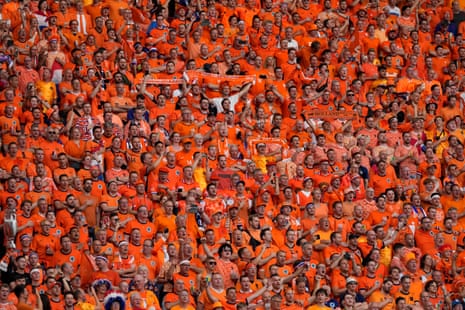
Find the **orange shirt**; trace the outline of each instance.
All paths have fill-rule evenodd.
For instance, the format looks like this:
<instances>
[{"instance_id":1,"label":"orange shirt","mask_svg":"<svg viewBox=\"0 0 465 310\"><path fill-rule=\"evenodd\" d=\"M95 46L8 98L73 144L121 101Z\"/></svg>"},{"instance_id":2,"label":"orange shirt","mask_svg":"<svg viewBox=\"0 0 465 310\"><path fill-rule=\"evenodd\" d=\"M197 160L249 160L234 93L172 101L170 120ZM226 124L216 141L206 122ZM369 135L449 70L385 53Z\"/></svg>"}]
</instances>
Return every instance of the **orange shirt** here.
<instances>
[{"instance_id":1,"label":"orange shirt","mask_svg":"<svg viewBox=\"0 0 465 310\"><path fill-rule=\"evenodd\" d=\"M428 232L427 232L422 229L417 229L415 232L415 240L417 247L421 250L422 254L429 254L433 256L433 257L436 255L437 251L435 245L434 237L434 233L432 231Z\"/></svg>"},{"instance_id":2,"label":"orange shirt","mask_svg":"<svg viewBox=\"0 0 465 310\"><path fill-rule=\"evenodd\" d=\"M148 222L144 224L140 222L137 220L133 220L128 223L125 230L126 233L130 234L133 229L136 228L140 230L141 236L141 240L151 239L154 238L156 233L154 224L150 222Z\"/></svg>"},{"instance_id":3,"label":"orange shirt","mask_svg":"<svg viewBox=\"0 0 465 310\"><path fill-rule=\"evenodd\" d=\"M85 152L90 150L90 142L86 141L76 141L70 140L64 145L64 149L67 154L67 155L80 159L84 158Z\"/></svg>"},{"instance_id":4,"label":"orange shirt","mask_svg":"<svg viewBox=\"0 0 465 310\"><path fill-rule=\"evenodd\" d=\"M65 255L62 251L58 251L54 254L53 261L53 266L57 266L58 265L62 266L65 263L70 263L74 266L74 270L78 270L79 265L80 267L81 259L81 252L75 249L72 249L70 253L66 254Z\"/></svg>"},{"instance_id":5,"label":"orange shirt","mask_svg":"<svg viewBox=\"0 0 465 310\"><path fill-rule=\"evenodd\" d=\"M60 175L64 174L68 176L69 178L73 178L76 176L76 172L74 168L70 167L66 168L57 168L53 170L53 176L56 183L59 179Z\"/></svg>"},{"instance_id":6,"label":"orange shirt","mask_svg":"<svg viewBox=\"0 0 465 310\"><path fill-rule=\"evenodd\" d=\"M52 235L47 236L42 234L38 234L33 237L31 248L35 250L39 256L40 261L44 262L49 266L53 266L52 264L54 259L53 255L47 255L46 252L47 248L51 248L54 253L58 252L59 244L58 238Z\"/></svg>"},{"instance_id":7,"label":"orange shirt","mask_svg":"<svg viewBox=\"0 0 465 310\"><path fill-rule=\"evenodd\" d=\"M16 136L11 134L13 133L11 132L15 132L19 133L21 131L19 119L15 117L11 117L11 118L4 116L0 116L0 128L3 132L2 137L2 142L5 146L12 142L16 142Z\"/></svg>"}]
</instances>

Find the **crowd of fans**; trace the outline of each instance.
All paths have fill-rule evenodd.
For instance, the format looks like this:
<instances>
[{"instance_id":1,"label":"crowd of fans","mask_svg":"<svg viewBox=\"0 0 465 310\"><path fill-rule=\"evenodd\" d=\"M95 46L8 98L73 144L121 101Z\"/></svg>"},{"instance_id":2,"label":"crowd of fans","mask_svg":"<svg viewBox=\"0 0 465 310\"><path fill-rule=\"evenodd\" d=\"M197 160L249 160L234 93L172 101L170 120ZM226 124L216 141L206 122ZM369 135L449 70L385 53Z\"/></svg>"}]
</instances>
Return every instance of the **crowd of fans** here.
<instances>
[{"instance_id":1,"label":"crowd of fans","mask_svg":"<svg viewBox=\"0 0 465 310\"><path fill-rule=\"evenodd\" d=\"M464 146L465 2L456 0L280 0L196 0L190 1L104 0L0 0L0 196L1 256L0 310L25 309L173 309L234 309L461 310L465 305L465 161Z\"/></svg>"}]
</instances>

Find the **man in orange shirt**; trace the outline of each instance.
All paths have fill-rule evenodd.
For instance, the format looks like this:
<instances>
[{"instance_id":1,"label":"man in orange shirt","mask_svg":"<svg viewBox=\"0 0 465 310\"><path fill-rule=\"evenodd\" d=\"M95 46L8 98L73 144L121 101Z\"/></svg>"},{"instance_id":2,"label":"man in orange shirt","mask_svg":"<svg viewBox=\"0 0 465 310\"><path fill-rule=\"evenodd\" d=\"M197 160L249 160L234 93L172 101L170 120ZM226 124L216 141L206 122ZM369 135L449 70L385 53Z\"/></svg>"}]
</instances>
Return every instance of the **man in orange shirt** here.
<instances>
[{"instance_id":1,"label":"man in orange shirt","mask_svg":"<svg viewBox=\"0 0 465 310\"><path fill-rule=\"evenodd\" d=\"M63 153L64 149L63 145L58 142L58 129L51 127L46 130L45 138L41 144L41 148L43 149L45 155L44 162L48 167L52 170L58 167L58 154Z\"/></svg>"},{"instance_id":2,"label":"man in orange shirt","mask_svg":"<svg viewBox=\"0 0 465 310\"><path fill-rule=\"evenodd\" d=\"M173 152L167 152L166 155L166 164L162 164L160 168L152 170L149 174L148 179L148 185L149 189L154 189L155 181L159 172L168 173L164 179L164 184L166 180L166 189L173 190L177 181L182 174L182 168L176 164L176 154Z\"/></svg>"},{"instance_id":3,"label":"man in orange shirt","mask_svg":"<svg viewBox=\"0 0 465 310\"><path fill-rule=\"evenodd\" d=\"M348 234L349 233L351 228L349 220L345 217L344 218L343 209L343 204L341 201L337 201L333 203L332 210L332 215L328 217L329 223L332 231L337 232L339 232L341 237L342 237L342 241L346 241Z\"/></svg>"},{"instance_id":4,"label":"man in orange shirt","mask_svg":"<svg viewBox=\"0 0 465 310\"><path fill-rule=\"evenodd\" d=\"M74 270L78 270L81 262L81 254L79 250L73 249L70 237L66 235L60 237L60 250L55 253L54 258L54 264L52 264L56 266L60 266L66 263L71 263L74 268Z\"/></svg>"},{"instance_id":5,"label":"man in orange shirt","mask_svg":"<svg viewBox=\"0 0 465 310\"><path fill-rule=\"evenodd\" d=\"M20 126L20 122L18 118L14 116L14 107L11 105L6 105L4 109L4 115L0 117L0 126L2 137L2 142L5 146L12 142L16 142L16 137L20 134L21 130Z\"/></svg>"},{"instance_id":6,"label":"man in orange shirt","mask_svg":"<svg viewBox=\"0 0 465 310\"><path fill-rule=\"evenodd\" d=\"M201 191L199 183L195 181L194 176L194 172L192 166L188 165L186 165L183 169L183 174L182 179L178 181L176 185L176 189L178 193L181 197L187 197L189 193L190 192L195 191L200 195L201 195Z\"/></svg>"},{"instance_id":7,"label":"man in orange shirt","mask_svg":"<svg viewBox=\"0 0 465 310\"><path fill-rule=\"evenodd\" d=\"M185 167L189 165L192 165L194 161L193 156L194 155L194 151L192 147L193 142L191 138L185 138L182 140L183 144L183 150L180 151L176 153L176 164L181 167Z\"/></svg>"},{"instance_id":8,"label":"man in orange shirt","mask_svg":"<svg viewBox=\"0 0 465 310\"><path fill-rule=\"evenodd\" d=\"M173 276L173 282L180 280L184 282L184 287L192 287L195 289L197 284L196 277L197 277L196 273L191 270L190 267L190 261L188 260L184 260L179 263L179 272L174 273Z\"/></svg>"},{"instance_id":9,"label":"man in orange shirt","mask_svg":"<svg viewBox=\"0 0 465 310\"><path fill-rule=\"evenodd\" d=\"M60 153L57 155L58 159L58 164L59 166L55 169L53 171L54 180L57 184L59 180L59 176L63 174L67 175L70 178L74 178L76 175L76 171L74 168L70 167L68 159L67 154L63 152L64 153Z\"/></svg>"},{"instance_id":10,"label":"man in orange shirt","mask_svg":"<svg viewBox=\"0 0 465 310\"><path fill-rule=\"evenodd\" d=\"M16 142L12 142L10 143L9 143L7 148L8 150L7 155L2 159L4 160L0 163L0 167L8 172L11 172L14 166L18 166L21 171L26 171L27 167L29 164L29 160L23 156L24 154L23 152L19 152L18 150L18 146Z\"/></svg>"},{"instance_id":11,"label":"man in orange shirt","mask_svg":"<svg viewBox=\"0 0 465 310\"><path fill-rule=\"evenodd\" d=\"M153 212L153 203L145 189L146 184L144 180L139 180L139 176L138 173L133 171L129 175L128 182L119 188L119 192L123 196L131 200L131 205L133 210L137 209L140 205L144 205L148 207L150 214L154 213Z\"/></svg>"},{"instance_id":12,"label":"man in orange shirt","mask_svg":"<svg viewBox=\"0 0 465 310\"><path fill-rule=\"evenodd\" d=\"M136 275L134 278L134 289L130 292L128 294L128 299L132 300L132 296L136 294L138 294L142 300L141 301L141 305L142 305L148 309L152 309L161 310L161 308L158 299L154 293L150 290L146 289L145 284L145 280L143 276L141 275Z\"/></svg>"},{"instance_id":13,"label":"man in orange shirt","mask_svg":"<svg viewBox=\"0 0 465 310\"><path fill-rule=\"evenodd\" d=\"M149 215L148 210L146 206L140 206L137 210L136 218L128 223L125 228L125 234L130 235L132 229L137 228L141 231L141 239L143 240L155 238L154 237L156 233L154 224L149 220L148 215Z\"/></svg>"},{"instance_id":14,"label":"man in orange shirt","mask_svg":"<svg viewBox=\"0 0 465 310\"><path fill-rule=\"evenodd\" d=\"M10 177L7 181L6 186L6 191L5 189L1 192L0 193L0 203L2 206L4 208L8 206L8 199L12 199L14 200L16 204L21 204L24 199L24 195L25 189L21 188L18 184L18 183L14 177Z\"/></svg>"},{"instance_id":15,"label":"man in orange shirt","mask_svg":"<svg viewBox=\"0 0 465 310\"><path fill-rule=\"evenodd\" d=\"M218 190L230 190L232 187L231 179L232 175L236 172L231 169L232 168L227 167L227 162L226 155L219 155L218 158L218 167L211 172L210 178L213 178L218 179L218 187L217 185Z\"/></svg>"},{"instance_id":16,"label":"man in orange shirt","mask_svg":"<svg viewBox=\"0 0 465 310\"><path fill-rule=\"evenodd\" d=\"M370 169L369 181L368 186L374 190L376 197L385 192L389 188L393 188L397 182L397 178L393 170L390 172L387 170L388 164L386 161L381 160L376 165L377 169Z\"/></svg>"},{"instance_id":17,"label":"man in orange shirt","mask_svg":"<svg viewBox=\"0 0 465 310\"><path fill-rule=\"evenodd\" d=\"M52 201L50 193L43 190L42 178L37 176L36 175L33 179L32 183L33 187L33 190L26 193L25 195L25 199L33 202L33 207L37 206L39 199L45 199L47 202L47 204L51 204Z\"/></svg>"},{"instance_id":18,"label":"man in orange shirt","mask_svg":"<svg viewBox=\"0 0 465 310\"><path fill-rule=\"evenodd\" d=\"M54 236L50 234L51 225L49 221L43 220L40 225L41 227L41 232L35 235L31 244L31 248L38 253L40 260L44 262L48 266L53 266L54 254L58 251L59 247L59 243L58 239Z\"/></svg>"},{"instance_id":19,"label":"man in orange shirt","mask_svg":"<svg viewBox=\"0 0 465 310\"><path fill-rule=\"evenodd\" d=\"M213 273L211 279L211 287L210 291L213 296L219 301L223 304L226 304L226 291L224 288L224 283L222 275L218 273ZM206 290L204 290L199 297L198 302L198 303L202 305L204 310L213 310L213 304L214 304L208 296Z\"/></svg>"},{"instance_id":20,"label":"man in orange shirt","mask_svg":"<svg viewBox=\"0 0 465 310\"><path fill-rule=\"evenodd\" d=\"M91 281L93 282L97 280L101 280L105 279L108 281L110 281L111 285L117 286L120 284L121 280L118 273L115 271L110 269L109 266L109 262L106 256L96 256L95 259L95 264L98 270L94 272L92 271L94 270L82 270L81 273L82 274L87 272L92 273L91 277Z\"/></svg>"},{"instance_id":21,"label":"man in orange shirt","mask_svg":"<svg viewBox=\"0 0 465 310\"><path fill-rule=\"evenodd\" d=\"M414 292L411 288L412 282L412 278L408 275L403 275L401 279L401 286L398 292L395 293L393 297L397 300L397 298L403 297L408 305L412 306L418 303L419 301L419 297L421 292Z\"/></svg>"},{"instance_id":22,"label":"man in orange shirt","mask_svg":"<svg viewBox=\"0 0 465 310\"><path fill-rule=\"evenodd\" d=\"M433 256L437 253L434 234L432 230L432 226L434 219L427 217L423 217L421 220L421 224L420 228L415 230L415 241L417 246L421 251L421 253L425 254L429 254Z\"/></svg>"},{"instance_id":23,"label":"man in orange shirt","mask_svg":"<svg viewBox=\"0 0 465 310\"><path fill-rule=\"evenodd\" d=\"M137 266L146 266L148 270L148 278L153 279L157 277L159 273L160 268L163 263L157 256L152 253L154 248L154 244L152 240L143 240L143 246L142 253L136 256L136 262Z\"/></svg>"},{"instance_id":24,"label":"man in orange shirt","mask_svg":"<svg viewBox=\"0 0 465 310\"><path fill-rule=\"evenodd\" d=\"M329 266L333 260L333 255L340 256L344 252L344 248L342 245L343 240L340 232L334 231L336 232L331 233L330 240L331 240L331 244L327 247L323 249L323 254L325 262L325 263Z\"/></svg>"},{"instance_id":25,"label":"man in orange shirt","mask_svg":"<svg viewBox=\"0 0 465 310\"><path fill-rule=\"evenodd\" d=\"M113 163L113 167L110 169L106 170L105 174L105 178L107 182L114 182L120 187L127 183L129 178L129 173L127 169L123 169L123 164L124 166L125 162L124 158L120 155L116 155L114 158Z\"/></svg>"},{"instance_id":26,"label":"man in orange shirt","mask_svg":"<svg viewBox=\"0 0 465 310\"><path fill-rule=\"evenodd\" d=\"M225 203L223 199L217 195L217 187L215 184L211 183L209 184L208 184L206 189L207 193L207 195L204 200L205 202L204 213L209 217L211 217L214 213L219 212L223 213L226 211L226 207Z\"/></svg>"},{"instance_id":27,"label":"man in orange shirt","mask_svg":"<svg viewBox=\"0 0 465 310\"><path fill-rule=\"evenodd\" d=\"M33 235L33 230L34 224L32 216L32 202L28 200L24 200L21 204L21 213L17 215L16 219L17 223L17 234L18 238L20 236L24 234L31 236ZM20 240L17 238L18 242Z\"/></svg>"},{"instance_id":28,"label":"man in orange shirt","mask_svg":"<svg viewBox=\"0 0 465 310\"><path fill-rule=\"evenodd\" d=\"M420 154L417 147L418 141L413 145L412 137L410 132L404 132L402 136L402 141L401 145L397 146L394 155L393 165L398 165L399 169L402 169L402 167L408 167L411 173L415 174L417 170L417 166L420 162Z\"/></svg>"},{"instance_id":29,"label":"man in orange shirt","mask_svg":"<svg viewBox=\"0 0 465 310\"><path fill-rule=\"evenodd\" d=\"M162 167L158 169L158 175L157 180L154 180L156 174L152 171L149 175L148 180L148 187L149 191L155 199L160 199L164 195L166 195L175 191L175 183L171 183L169 180L169 175L170 171L167 167Z\"/></svg>"},{"instance_id":30,"label":"man in orange shirt","mask_svg":"<svg viewBox=\"0 0 465 310\"><path fill-rule=\"evenodd\" d=\"M256 247L255 252L256 256L261 255L262 260L259 263L260 267L265 270L269 270L269 266L275 261L276 255L279 250L278 246L273 245L273 233L270 228L263 228L260 233L260 237L262 244Z\"/></svg>"}]
</instances>

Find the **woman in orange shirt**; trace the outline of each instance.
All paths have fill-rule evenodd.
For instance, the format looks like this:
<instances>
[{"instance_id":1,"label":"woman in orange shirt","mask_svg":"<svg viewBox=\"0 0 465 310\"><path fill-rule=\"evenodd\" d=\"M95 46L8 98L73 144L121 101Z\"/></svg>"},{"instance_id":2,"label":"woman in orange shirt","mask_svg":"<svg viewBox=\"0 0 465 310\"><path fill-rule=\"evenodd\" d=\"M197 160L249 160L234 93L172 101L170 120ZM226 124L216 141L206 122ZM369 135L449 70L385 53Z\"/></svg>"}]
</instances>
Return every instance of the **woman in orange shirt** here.
<instances>
[{"instance_id":1,"label":"woman in orange shirt","mask_svg":"<svg viewBox=\"0 0 465 310\"><path fill-rule=\"evenodd\" d=\"M399 200L394 189L390 188L386 190L386 209L393 214L399 214L402 212L402 208L403 202Z\"/></svg>"},{"instance_id":2,"label":"woman in orange shirt","mask_svg":"<svg viewBox=\"0 0 465 310\"><path fill-rule=\"evenodd\" d=\"M312 194L313 186L313 181L310 177L306 177L303 181L303 186L304 188L297 193L297 203L300 207L301 212L300 213L300 217L302 217L306 207L309 202L310 204L313 200Z\"/></svg>"},{"instance_id":3,"label":"woman in orange shirt","mask_svg":"<svg viewBox=\"0 0 465 310\"><path fill-rule=\"evenodd\" d=\"M315 207L315 217L318 219L325 217L329 215L328 205L326 203L322 202L322 193L321 189L317 188L315 190L314 188L312 195L313 199L313 203Z\"/></svg>"},{"instance_id":4,"label":"woman in orange shirt","mask_svg":"<svg viewBox=\"0 0 465 310\"><path fill-rule=\"evenodd\" d=\"M85 153L89 150L89 143L81 140L81 132L77 127L73 127L70 131L69 141L64 145L64 149L67 155L70 162L70 166L76 169L80 169L81 162L84 157Z\"/></svg>"},{"instance_id":5,"label":"woman in orange shirt","mask_svg":"<svg viewBox=\"0 0 465 310\"><path fill-rule=\"evenodd\" d=\"M263 66L264 70L267 71L267 79L274 79L275 77L275 73L274 73L276 66L276 59L273 57L269 56L265 58Z\"/></svg>"},{"instance_id":6,"label":"woman in orange shirt","mask_svg":"<svg viewBox=\"0 0 465 310\"><path fill-rule=\"evenodd\" d=\"M428 280L424 285L424 292L428 292L429 300L433 306L437 309L443 309L446 305L451 303L450 297L446 296L444 296L444 289L443 287L439 288L437 282L433 280Z\"/></svg>"},{"instance_id":7,"label":"woman in orange shirt","mask_svg":"<svg viewBox=\"0 0 465 310\"><path fill-rule=\"evenodd\" d=\"M238 267L235 263L231 261L232 249L231 245L227 244L223 244L223 245L219 247L218 252L219 257L217 260L217 269L219 273L223 276L224 282L224 287L231 287L235 286L235 282L239 279L239 272ZM211 256L213 255L208 255Z\"/></svg>"},{"instance_id":8,"label":"woman in orange shirt","mask_svg":"<svg viewBox=\"0 0 465 310\"><path fill-rule=\"evenodd\" d=\"M420 261L420 266L419 275L423 281L430 280L432 276L433 271L435 270L435 266L436 262L432 256L428 254L425 254L421 256Z\"/></svg>"},{"instance_id":9,"label":"woman in orange shirt","mask_svg":"<svg viewBox=\"0 0 465 310\"><path fill-rule=\"evenodd\" d=\"M172 136L171 134L170 144L167 148L167 152L171 152L176 153L182 150L183 148L183 146L181 144L181 137L179 133L177 132L173 132Z\"/></svg>"}]
</instances>

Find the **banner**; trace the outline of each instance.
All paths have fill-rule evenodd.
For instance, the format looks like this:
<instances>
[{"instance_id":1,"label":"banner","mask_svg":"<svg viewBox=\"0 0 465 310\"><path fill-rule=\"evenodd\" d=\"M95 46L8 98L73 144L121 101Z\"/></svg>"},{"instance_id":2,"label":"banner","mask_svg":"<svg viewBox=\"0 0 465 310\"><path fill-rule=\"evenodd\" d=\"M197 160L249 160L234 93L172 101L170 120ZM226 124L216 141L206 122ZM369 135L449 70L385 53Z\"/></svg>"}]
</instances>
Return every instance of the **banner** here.
<instances>
[{"instance_id":1,"label":"banner","mask_svg":"<svg viewBox=\"0 0 465 310\"><path fill-rule=\"evenodd\" d=\"M306 118L323 119L352 119L356 117L356 113L352 111L338 111L318 110L312 110L306 113Z\"/></svg>"},{"instance_id":2,"label":"banner","mask_svg":"<svg viewBox=\"0 0 465 310\"><path fill-rule=\"evenodd\" d=\"M148 85L176 85L183 84L185 80L181 79L150 79L146 81L147 86ZM142 82L141 80L140 83Z\"/></svg>"},{"instance_id":3,"label":"banner","mask_svg":"<svg viewBox=\"0 0 465 310\"><path fill-rule=\"evenodd\" d=\"M197 71L188 71L184 73L184 76L188 82L193 81L197 79L203 78L216 79L219 85L222 82L233 82L240 81L244 83L252 82L256 81L257 77L254 75L223 75Z\"/></svg>"},{"instance_id":4,"label":"banner","mask_svg":"<svg viewBox=\"0 0 465 310\"><path fill-rule=\"evenodd\" d=\"M255 82L257 78L253 75L226 75L216 74L198 71L188 71L183 73L183 79L163 79L155 78L146 80L146 85L176 85L183 84L185 81L189 83L198 82L202 79L206 78L217 81L218 85L223 82L235 82L239 81L243 84L250 82ZM138 84L142 83L142 80L138 80Z\"/></svg>"}]
</instances>

